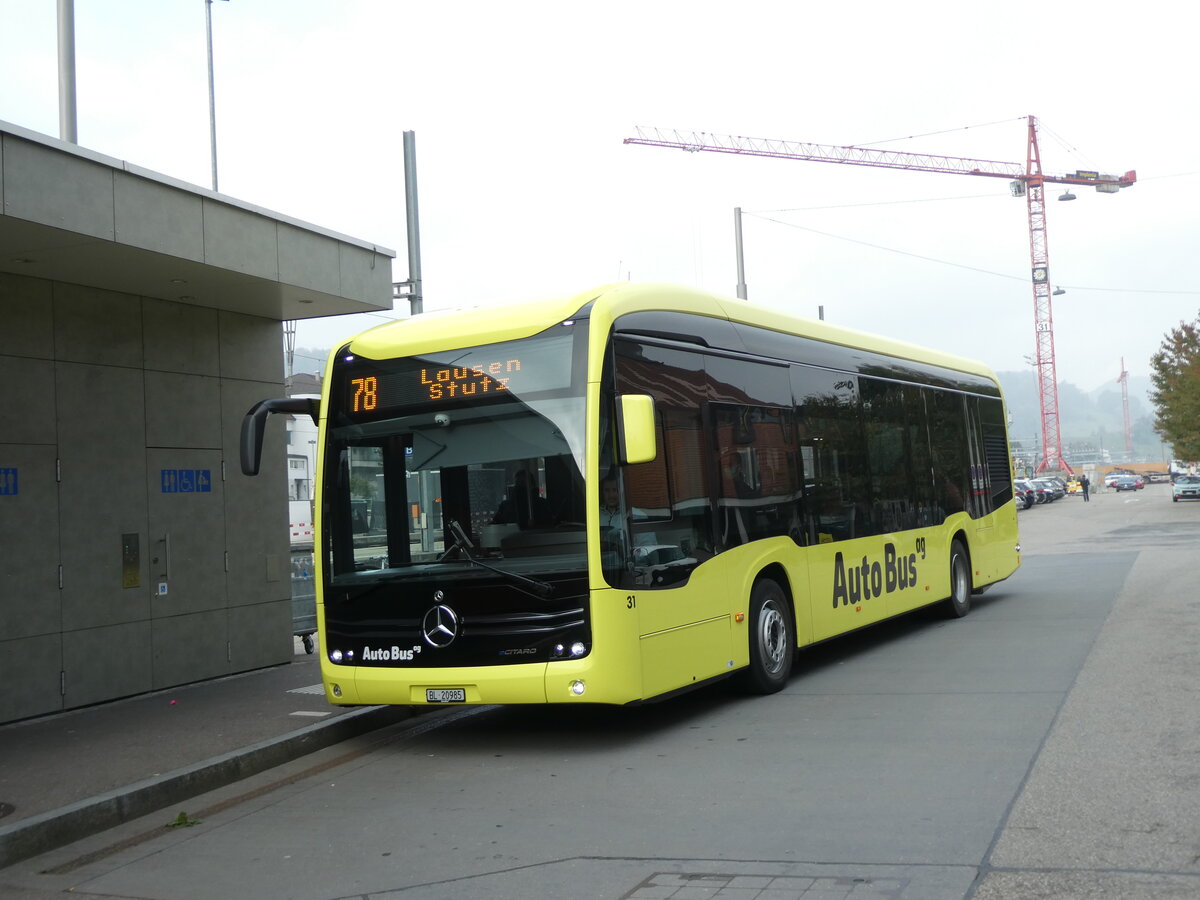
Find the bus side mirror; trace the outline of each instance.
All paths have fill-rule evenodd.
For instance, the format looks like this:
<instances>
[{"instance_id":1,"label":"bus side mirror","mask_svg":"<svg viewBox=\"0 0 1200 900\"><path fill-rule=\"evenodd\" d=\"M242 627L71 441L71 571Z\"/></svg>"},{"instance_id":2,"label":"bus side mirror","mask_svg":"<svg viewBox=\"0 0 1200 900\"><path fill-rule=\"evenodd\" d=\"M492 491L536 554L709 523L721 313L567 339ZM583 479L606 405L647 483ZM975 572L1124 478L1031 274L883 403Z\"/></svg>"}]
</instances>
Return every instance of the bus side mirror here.
<instances>
[{"instance_id":1,"label":"bus side mirror","mask_svg":"<svg viewBox=\"0 0 1200 900\"><path fill-rule=\"evenodd\" d=\"M259 473L266 418L272 413L287 413L299 415L309 414L314 423L319 424L320 401L312 398L280 398L260 401L250 408L243 418L240 443L240 462L243 475L254 476Z\"/></svg>"},{"instance_id":2,"label":"bus side mirror","mask_svg":"<svg viewBox=\"0 0 1200 900\"><path fill-rule=\"evenodd\" d=\"M634 464L652 461L656 458L656 435L653 397L646 395L636 395L632 394L616 397L618 436L620 463L625 464Z\"/></svg>"}]
</instances>

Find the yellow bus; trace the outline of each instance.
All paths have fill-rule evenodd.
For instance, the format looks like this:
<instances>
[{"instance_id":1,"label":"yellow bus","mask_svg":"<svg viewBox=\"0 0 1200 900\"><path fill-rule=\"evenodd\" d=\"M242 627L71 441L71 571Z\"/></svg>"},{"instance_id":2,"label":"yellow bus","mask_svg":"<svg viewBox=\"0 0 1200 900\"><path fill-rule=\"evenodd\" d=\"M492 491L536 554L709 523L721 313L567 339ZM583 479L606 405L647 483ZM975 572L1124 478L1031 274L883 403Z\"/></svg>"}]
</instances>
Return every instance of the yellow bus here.
<instances>
[{"instance_id":1,"label":"yellow bus","mask_svg":"<svg viewBox=\"0 0 1200 900\"><path fill-rule=\"evenodd\" d=\"M266 400L249 411L242 427L242 467L255 474L268 412L310 413L319 424L315 573L321 670L327 699L334 704L429 704L631 703L668 696L733 675L751 692L771 693L785 686L798 649L936 603L954 618L968 613L972 595L1012 574L1021 561L1003 399L993 372L968 360L675 286L620 284L553 301L419 315L370 330L330 353L320 400Z\"/></svg>"}]
</instances>

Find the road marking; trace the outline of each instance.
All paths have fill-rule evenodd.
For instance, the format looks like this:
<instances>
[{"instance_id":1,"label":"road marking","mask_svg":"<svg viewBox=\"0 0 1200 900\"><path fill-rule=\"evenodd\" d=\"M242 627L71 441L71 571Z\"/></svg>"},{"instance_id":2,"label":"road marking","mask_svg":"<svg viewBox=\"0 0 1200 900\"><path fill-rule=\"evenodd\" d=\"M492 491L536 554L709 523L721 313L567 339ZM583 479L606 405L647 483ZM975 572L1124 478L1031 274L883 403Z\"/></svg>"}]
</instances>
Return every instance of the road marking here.
<instances>
[{"instance_id":1,"label":"road marking","mask_svg":"<svg viewBox=\"0 0 1200 900\"><path fill-rule=\"evenodd\" d=\"M290 693L313 695L324 695L324 685L319 683L319 684L291 689L286 692Z\"/></svg>"}]
</instances>

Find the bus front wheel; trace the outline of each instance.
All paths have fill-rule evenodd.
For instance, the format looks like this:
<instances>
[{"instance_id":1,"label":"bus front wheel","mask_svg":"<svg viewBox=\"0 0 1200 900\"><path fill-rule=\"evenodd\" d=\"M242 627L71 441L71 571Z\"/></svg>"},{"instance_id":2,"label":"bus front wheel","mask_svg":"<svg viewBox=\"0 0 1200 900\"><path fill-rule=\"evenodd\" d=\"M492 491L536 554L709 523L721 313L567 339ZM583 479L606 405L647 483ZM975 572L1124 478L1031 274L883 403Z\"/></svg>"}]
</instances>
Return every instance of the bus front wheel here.
<instances>
[{"instance_id":1,"label":"bus front wheel","mask_svg":"<svg viewBox=\"0 0 1200 900\"><path fill-rule=\"evenodd\" d=\"M944 611L949 618L960 618L967 615L970 610L972 587L969 556L963 543L957 539L952 542L950 558L950 583L951 593L944 603Z\"/></svg>"},{"instance_id":2,"label":"bus front wheel","mask_svg":"<svg viewBox=\"0 0 1200 900\"><path fill-rule=\"evenodd\" d=\"M767 694L776 692L783 688L789 678L795 651L795 639L789 601L782 587L774 579L762 578L756 582L751 592L749 616L749 667L743 674L741 686L750 693Z\"/></svg>"}]
</instances>

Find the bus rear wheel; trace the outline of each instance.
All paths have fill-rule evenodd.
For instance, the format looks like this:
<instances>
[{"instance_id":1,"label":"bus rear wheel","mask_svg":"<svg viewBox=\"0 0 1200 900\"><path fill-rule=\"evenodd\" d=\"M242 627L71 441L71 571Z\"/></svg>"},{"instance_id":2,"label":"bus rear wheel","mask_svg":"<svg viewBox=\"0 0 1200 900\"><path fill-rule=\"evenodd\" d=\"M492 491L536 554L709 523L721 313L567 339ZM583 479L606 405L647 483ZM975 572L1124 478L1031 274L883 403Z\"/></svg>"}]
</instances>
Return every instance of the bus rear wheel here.
<instances>
[{"instance_id":1,"label":"bus rear wheel","mask_svg":"<svg viewBox=\"0 0 1200 900\"><path fill-rule=\"evenodd\" d=\"M943 610L949 618L961 618L969 613L971 605L972 584L969 558L966 548L962 542L956 539L952 542L950 558L950 595L944 602Z\"/></svg>"},{"instance_id":2,"label":"bus rear wheel","mask_svg":"<svg viewBox=\"0 0 1200 900\"><path fill-rule=\"evenodd\" d=\"M749 667L742 674L742 686L748 693L769 694L782 690L790 675L795 651L795 638L790 606L785 592L777 582L769 578L762 578L756 582L751 592L749 616Z\"/></svg>"}]
</instances>

